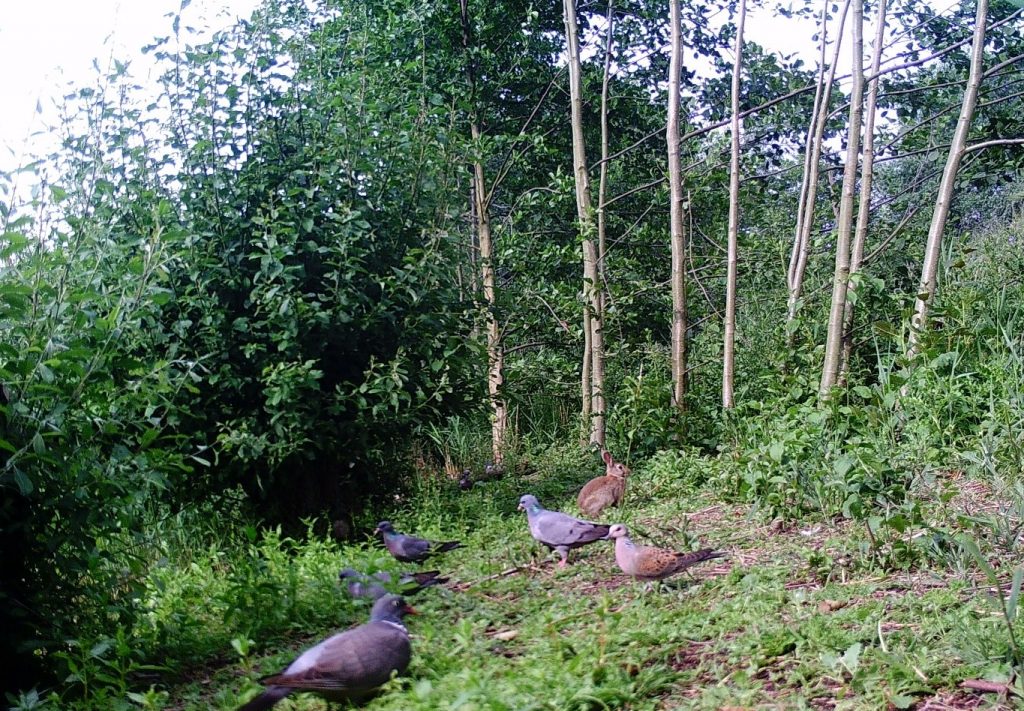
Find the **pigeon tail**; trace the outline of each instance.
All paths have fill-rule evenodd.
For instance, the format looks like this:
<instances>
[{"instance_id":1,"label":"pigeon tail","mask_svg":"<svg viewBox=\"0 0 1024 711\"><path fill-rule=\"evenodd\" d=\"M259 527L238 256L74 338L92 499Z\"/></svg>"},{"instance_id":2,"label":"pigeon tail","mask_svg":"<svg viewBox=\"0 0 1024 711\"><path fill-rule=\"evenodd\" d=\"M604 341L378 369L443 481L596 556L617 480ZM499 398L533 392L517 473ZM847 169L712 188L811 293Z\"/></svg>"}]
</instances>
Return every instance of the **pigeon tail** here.
<instances>
[{"instance_id":1,"label":"pigeon tail","mask_svg":"<svg viewBox=\"0 0 1024 711\"><path fill-rule=\"evenodd\" d=\"M237 711L265 711L271 708L293 691L289 687L271 686L258 696L237 709Z\"/></svg>"},{"instance_id":2,"label":"pigeon tail","mask_svg":"<svg viewBox=\"0 0 1024 711\"><path fill-rule=\"evenodd\" d=\"M726 553L708 548L703 549L684 555L682 562L687 568L691 565L709 560L725 557Z\"/></svg>"},{"instance_id":3,"label":"pigeon tail","mask_svg":"<svg viewBox=\"0 0 1024 711\"><path fill-rule=\"evenodd\" d=\"M436 544L437 548L434 552L438 553L445 552L452 550L456 548L462 547L461 541L450 541Z\"/></svg>"},{"instance_id":4,"label":"pigeon tail","mask_svg":"<svg viewBox=\"0 0 1024 711\"><path fill-rule=\"evenodd\" d=\"M407 582L406 577L410 578L409 582L415 582L418 586L417 590L423 588L448 582L449 578L440 576L440 570L433 570L416 573L413 573L408 576L403 575L402 582Z\"/></svg>"}]
</instances>

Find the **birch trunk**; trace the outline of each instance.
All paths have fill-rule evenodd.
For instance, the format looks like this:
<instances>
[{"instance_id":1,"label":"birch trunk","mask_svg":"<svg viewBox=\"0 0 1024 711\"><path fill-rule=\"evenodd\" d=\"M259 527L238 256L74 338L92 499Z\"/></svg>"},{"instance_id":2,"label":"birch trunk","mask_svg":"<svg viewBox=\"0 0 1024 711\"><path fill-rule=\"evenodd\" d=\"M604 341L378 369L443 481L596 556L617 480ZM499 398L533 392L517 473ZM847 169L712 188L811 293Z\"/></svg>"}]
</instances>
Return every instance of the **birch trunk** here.
<instances>
[{"instance_id":1,"label":"birch trunk","mask_svg":"<svg viewBox=\"0 0 1024 711\"><path fill-rule=\"evenodd\" d=\"M488 369L488 392L492 422L492 452L494 464L500 466L502 462L508 423L507 405L503 397L503 374L504 352L496 311L496 292L494 258L484 166L480 160L474 160L473 165L473 206L475 229L479 251L480 278L486 309L486 322ZM471 31L466 0L460 1L464 49L467 54L467 78L472 102L475 101L476 81L474 66L469 54L471 39ZM475 106L470 123L471 138L475 144L479 144L481 132Z\"/></svg>"},{"instance_id":2,"label":"birch trunk","mask_svg":"<svg viewBox=\"0 0 1024 711\"><path fill-rule=\"evenodd\" d=\"M739 107L740 84L746 5L745 0L739 0L731 94L731 145L730 182L727 261L726 300L724 320L722 405L728 410L734 407L734 363L735 329L739 204L740 132Z\"/></svg>"},{"instance_id":3,"label":"birch trunk","mask_svg":"<svg viewBox=\"0 0 1024 711\"><path fill-rule=\"evenodd\" d=\"M927 239L921 277L912 318L907 357L914 357L919 349L921 332L927 327L928 309L936 291L938 264L941 252L942 238L952 199L954 186L961 161L965 152L966 141L977 102L982 77L983 55L988 4L988 0L977 0L975 27L972 43L969 75L960 113L941 180Z\"/></svg>"},{"instance_id":4,"label":"birch trunk","mask_svg":"<svg viewBox=\"0 0 1024 711\"><path fill-rule=\"evenodd\" d=\"M811 173L811 163L815 134L825 83L824 79L827 55L827 3L822 3L820 24L820 39L818 73L816 77L815 94L812 108L811 121L808 127L804 150L804 166L797 208L797 216L792 249L787 274L787 287L791 294L795 283L797 267L802 243L804 207L806 203ZM795 305L791 296L788 308L790 319L795 317Z\"/></svg>"},{"instance_id":5,"label":"birch trunk","mask_svg":"<svg viewBox=\"0 0 1024 711\"><path fill-rule=\"evenodd\" d=\"M819 390L819 398L825 399L837 382L841 358L846 300L851 268L851 236L853 225L854 195L856 187L860 155L860 137L863 112L863 93L864 81L863 58L863 0L853 0L852 53L852 81L846 158L838 222L833 290L825 348L825 354Z\"/></svg>"},{"instance_id":6,"label":"birch trunk","mask_svg":"<svg viewBox=\"0 0 1024 711\"><path fill-rule=\"evenodd\" d=\"M573 159L578 217L582 240L584 275L584 326L590 334L590 352L584 354L584 372L589 367L591 375L589 383L583 382L583 399L585 404L589 396L591 407L589 415L590 441L603 447L605 442L604 359L603 334L603 302L598 267L598 255L594 239L595 225L592 205L583 131L581 64L575 4L574 0L563 0L570 87L571 121L573 144Z\"/></svg>"},{"instance_id":7,"label":"birch trunk","mask_svg":"<svg viewBox=\"0 0 1024 711\"><path fill-rule=\"evenodd\" d=\"M876 115L880 65L885 32L885 23L887 8L887 0L879 0L876 30L873 46L873 53L865 112L861 182L857 224L852 249L850 268L851 280L848 286L843 325L843 345L839 381L839 385L845 385L852 349L855 299L857 286L852 277L860 271L863 259L870 213L874 160L874 130Z\"/></svg>"},{"instance_id":8,"label":"birch trunk","mask_svg":"<svg viewBox=\"0 0 1024 711\"><path fill-rule=\"evenodd\" d=\"M675 407L681 410L685 409L685 397L687 389L687 346L686 337L688 317L686 295L686 237L683 218L684 199L680 151L680 81L682 61L682 42L679 0L670 0L670 31L671 41L666 129L670 198L670 223L672 314L670 327L671 341L671 359L673 384L672 401Z\"/></svg>"},{"instance_id":9,"label":"birch trunk","mask_svg":"<svg viewBox=\"0 0 1024 711\"><path fill-rule=\"evenodd\" d=\"M610 147L610 134L608 118L608 103L611 68L614 23L613 0L609 0L606 14L607 30L601 99L601 137L600 166L598 192L597 226L598 234L598 273L600 277L600 286L603 292L607 290L606 257L606 205L607 183Z\"/></svg>"},{"instance_id":10,"label":"birch trunk","mask_svg":"<svg viewBox=\"0 0 1024 711\"><path fill-rule=\"evenodd\" d=\"M789 293L787 307L787 342L791 347L795 339L795 324L809 252L811 231L813 227L822 140L832 88L836 73L843 30L851 0L845 0L840 16L836 43L828 73L821 92L821 101L815 105L816 112L812 122L813 131L809 129L806 165L806 192L802 194L802 201L798 208L798 228L790 261L789 282ZM823 10L821 33L826 32L826 18ZM824 55L825 43L822 39L822 54Z\"/></svg>"}]
</instances>

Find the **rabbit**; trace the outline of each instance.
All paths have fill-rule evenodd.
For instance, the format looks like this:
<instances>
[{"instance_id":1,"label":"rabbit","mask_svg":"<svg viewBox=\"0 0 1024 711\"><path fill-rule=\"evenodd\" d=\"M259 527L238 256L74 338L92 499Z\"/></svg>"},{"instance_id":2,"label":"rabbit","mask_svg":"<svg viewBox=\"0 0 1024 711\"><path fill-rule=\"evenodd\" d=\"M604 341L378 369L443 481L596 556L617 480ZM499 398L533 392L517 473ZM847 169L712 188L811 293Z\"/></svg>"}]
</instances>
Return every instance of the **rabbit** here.
<instances>
[{"instance_id":1,"label":"rabbit","mask_svg":"<svg viewBox=\"0 0 1024 711\"><path fill-rule=\"evenodd\" d=\"M588 517L598 517L603 509L609 506L619 506L625 494L626 478L632 471L623 463L616 462L609 451L602 451L602 457L606 465L606 472L604 476L597 477L589 481L580 491L577 502L581 512Z\"/></svg>"}]
</instances>

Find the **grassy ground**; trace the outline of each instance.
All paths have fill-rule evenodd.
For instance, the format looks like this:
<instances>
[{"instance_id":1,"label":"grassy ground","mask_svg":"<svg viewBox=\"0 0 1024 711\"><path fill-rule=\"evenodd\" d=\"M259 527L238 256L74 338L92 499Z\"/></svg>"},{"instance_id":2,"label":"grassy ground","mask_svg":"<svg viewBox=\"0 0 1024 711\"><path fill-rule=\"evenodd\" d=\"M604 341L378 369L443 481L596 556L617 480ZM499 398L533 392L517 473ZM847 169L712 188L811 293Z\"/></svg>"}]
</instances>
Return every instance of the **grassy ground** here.
<instances>
[{"instance_id":1,"label":"grassy ground","mask_svg":"<svg viewBox=\"0 0 1024 711\"><path fill-rule=\"evenodd\" d=\"M961 687L972 680L1007 681L1012 655L1006 624L987 584L960 557L960 564L898 566L869 551L862 529L847 522L812 521L794 527L760 520L745 506L716 501L710 493L676 490L637 471L631 479L625 507L602 518L629 524L634 540L683 549L710 545L729 554L655 588L625 578L615 566L611 542L600 542L574 552L565 571L529 538L524 516L515 511L518 495L532 490L548 508L573 511L573 491L589 474L570 475L560 482L543 482L526 477L482 484L462 495L449 486L400 503L392 516L396 528L435 538L461 537L466 546L432 561L452 579L445 588L424 590L412 601L421 614L408 620L415 657L407 673L366 706L375 709L914 709L1013 708L1017 691L985 692ZM314 628L298 630L292 639L251 645L256 652L213 669L197 670L170 695L172 709L231 709L256 693L258 676L281 669L299 650L334 630ZM343 545L335 563L367 569L403 569L384 555L379 542ZM952 517L993 505L986 487L961 479L943 510ZM278 706L293 711L327 708L316 696L295 695ZM338 607L343 620L365 621L368 607L346 603L338 587Z\"/></svg>"}]
</instances>

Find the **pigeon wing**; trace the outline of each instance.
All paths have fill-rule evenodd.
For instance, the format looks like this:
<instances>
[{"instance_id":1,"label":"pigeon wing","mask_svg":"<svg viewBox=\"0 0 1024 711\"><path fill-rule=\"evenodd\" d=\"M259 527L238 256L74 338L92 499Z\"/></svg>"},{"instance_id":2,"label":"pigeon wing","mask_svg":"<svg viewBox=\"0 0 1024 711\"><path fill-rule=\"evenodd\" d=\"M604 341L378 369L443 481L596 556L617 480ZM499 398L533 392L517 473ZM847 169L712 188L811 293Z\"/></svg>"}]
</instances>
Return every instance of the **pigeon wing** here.
<instances>
[{"instance_id":1,"label":"pigeon wing","mask_svg":"<svg viewBox=\"0 0 1024 711\"><path fill-rule=\"evenodd\" d=\"M408 560L416 560L426 556L429 552L431 545L427 540L411 536L403 535L399 535L394 538L392 552L396 558Z\"/></svg>"},{"instance_id":2,"label":"pigeon wing","mask_svg":"<svg viewBox=\"0 0 1024 711\"><path fill-rule=\"evenodd\" d=\"M542 543L553 546L577 546L592 542L607 537L609 526L580 520L559 512L549 511L544 511L536 515L531 529L536 539Z\"/></svg>"},{"instance_id":3,"label":"pigeon wing","mask_svg":"<svg viewBox=\"0 0 1024 711\"><path fill-rule=\"evenodd\" d=\"M369 623L332 637L306 652L293 662L283 674L265 678L263 683L297 689L325 692L343 692L356 694L380 686L389 680L393 671L402 672L407 668L411 657L411 648L408 635L404 629L390 623L377 621Z\"/></svg>"}]
</instances>

